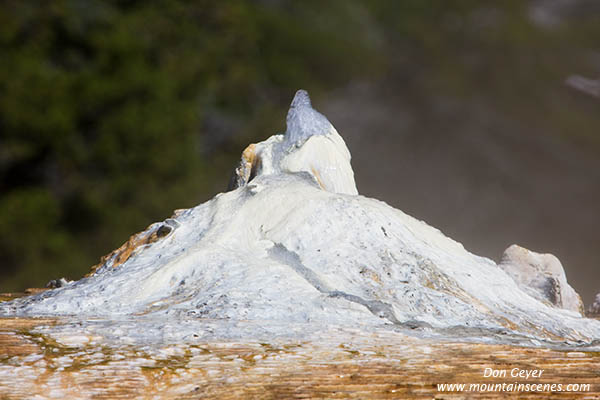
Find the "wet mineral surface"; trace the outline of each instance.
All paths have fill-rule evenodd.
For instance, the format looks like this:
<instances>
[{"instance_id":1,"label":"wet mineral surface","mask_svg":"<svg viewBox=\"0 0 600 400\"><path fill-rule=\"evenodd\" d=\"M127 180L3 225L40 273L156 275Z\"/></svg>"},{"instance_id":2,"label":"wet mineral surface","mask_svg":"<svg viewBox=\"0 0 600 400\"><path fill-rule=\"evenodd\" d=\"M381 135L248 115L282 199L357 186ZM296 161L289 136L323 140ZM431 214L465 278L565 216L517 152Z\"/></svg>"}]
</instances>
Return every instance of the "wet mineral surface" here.
<instances>
[{"instance_id":1,"label":"wet mineral surface","mask_svg":"<svg viewBox=\"0 0 600 400\"><path fill-rule=\"evenodd\" d=\"M102 338L77 334L63 336L60 342L40 332L45 328L77 323L68 319L2 318L0 322L0 398L90 398L107 399L130 398L210 398L227 399L250 398L434 398L438 399L469 398L502 398L508 395L523 398L598 398L600 394L600 352L574 348L564 349L551 349L424 339L396 332L365 333L358 330L333 331L317 340L305 341L278 339L270 341L203 341L192 343L107 344ZM539 377L511 377L521 371L535 371L544 370ZM506 377L486 377L486 368L496 371L506 371ZM463 391L451 391L440 384L466 384ZM530 384L529 390L517 390L517 384ZM567 392L567 388L578 391Z\"/></svg>"}]
</instances>

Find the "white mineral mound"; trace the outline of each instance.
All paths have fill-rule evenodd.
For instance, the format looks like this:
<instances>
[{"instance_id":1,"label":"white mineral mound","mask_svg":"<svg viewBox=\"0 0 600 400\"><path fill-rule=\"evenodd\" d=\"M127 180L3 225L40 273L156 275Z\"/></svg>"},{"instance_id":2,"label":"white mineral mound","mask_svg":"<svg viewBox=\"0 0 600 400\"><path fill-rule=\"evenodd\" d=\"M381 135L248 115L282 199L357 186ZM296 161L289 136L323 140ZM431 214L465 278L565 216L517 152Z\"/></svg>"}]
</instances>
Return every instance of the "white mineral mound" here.
<instances>
[{"instance_id":1,"label":"white mineral mound","mask_svg":"<svg viewBox=\"0 0 600 400\"><path fill-rule=\"evenodd\" d=\"M591 342L600 336L600 322L583 318L578 312L557 307L527 291L493 261L472 254L436 229L380 201L357 195L349 153L343 140L326 118L312 108L306 91L298 91L290 109L285 135L276 135L245 150L233 180L234 189L194 208L178 212L174 217L153 225L106 258L93 275L42 294L0 304L0 314L25 316L68 315L113 319L141 315L159 320L188 322L193 319L257 323L265 331L279 334L288 326L344 326L363 329L409 327L428 332L480 332L481 336L514 334L542 340Z\"/></svg>"}]
</instances>

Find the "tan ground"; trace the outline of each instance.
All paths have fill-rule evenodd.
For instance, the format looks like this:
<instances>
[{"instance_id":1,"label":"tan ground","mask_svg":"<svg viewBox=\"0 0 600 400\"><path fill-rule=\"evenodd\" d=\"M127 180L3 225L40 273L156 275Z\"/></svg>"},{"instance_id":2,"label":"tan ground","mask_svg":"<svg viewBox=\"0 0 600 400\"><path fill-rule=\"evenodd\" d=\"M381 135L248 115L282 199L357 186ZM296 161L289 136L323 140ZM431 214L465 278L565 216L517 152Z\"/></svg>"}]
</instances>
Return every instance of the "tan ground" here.
<instances>
[{"instance_id":1,"label":"tan ground","mask_svg":"<svg viewBox=\"0 0 600 400\"><path fill-rule=\"evenodd\" d=\"M350 341L326 338L318 343L295 342L257 343L214 342L191 345L158 346L152 349L130 346L115 348L95 343L92 337L87 345L70 347L30 331L38 325L61 324L66 320L0 318L0 398L9 399L41 397L110 399L127 398L205 398L228 399L253 398L431 398L442 399L519 397L524 398L600 398L600 352L559 351L494 345L432 342L392 333L388 336L359 334ZM439 392L436 384L445 383L504 383L590 384L590 391L576 393ZM520 379L510 378L511 368L544 370L541 378ZM508 370L508 378L483 378L485 367Z\"/></svg>"}]
</instances>

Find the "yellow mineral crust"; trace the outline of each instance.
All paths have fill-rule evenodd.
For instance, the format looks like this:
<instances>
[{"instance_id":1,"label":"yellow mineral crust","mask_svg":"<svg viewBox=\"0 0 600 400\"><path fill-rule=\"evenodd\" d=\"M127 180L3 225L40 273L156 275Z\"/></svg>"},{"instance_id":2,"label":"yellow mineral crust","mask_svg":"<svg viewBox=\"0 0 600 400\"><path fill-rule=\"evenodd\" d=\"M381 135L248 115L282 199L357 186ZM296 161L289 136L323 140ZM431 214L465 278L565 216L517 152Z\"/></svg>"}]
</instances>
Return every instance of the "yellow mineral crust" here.
<instances>
[{"instance_id":1,"label":"yellow mineral crust","mask_svg":"<svg viewBox=\"0 0 600 400\"><path fill-rule=\"evenodd\" d=\"M101 267L110 260L113 259L112 267L116 268L127 261L138 248L154 243L166 236L166 235L171 229L166 232L162 228L167 225L162 225L156 229L156 224L152 224L145 230L133 235L122 245L117 249L108 254L101 257L100 262L92 267L89 273L84 276L87 277L92 276Z\"/></svg>"}]
</instances>

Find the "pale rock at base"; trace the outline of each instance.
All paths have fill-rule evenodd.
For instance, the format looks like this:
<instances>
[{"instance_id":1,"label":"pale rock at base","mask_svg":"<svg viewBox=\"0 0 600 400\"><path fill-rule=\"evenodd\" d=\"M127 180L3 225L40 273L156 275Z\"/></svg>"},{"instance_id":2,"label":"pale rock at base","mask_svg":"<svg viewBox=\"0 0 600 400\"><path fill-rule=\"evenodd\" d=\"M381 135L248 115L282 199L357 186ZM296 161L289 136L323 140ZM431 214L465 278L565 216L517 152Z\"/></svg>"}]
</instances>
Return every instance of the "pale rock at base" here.
<instances>
[{"instance_id":1,"label":"pale rock at base","mask_svg":"<svg viewBox=\"0 0 600 400\"><path fill-rule=\"evenodd\" d=\"M592 304L588 309L588 314L596 316L600 316L600 293L598 293L595 298L594 302Z\"/></svg>"},{"instance_id":2,"label":"pale rock at base","mask_svg":"<svg viewBox=\"0 0 600 400\"><path fill-rule=\"evenodd\" d=\"M513 244L504 251L499 267L509 274L522 289L537 299L556 307L576 312L582 315L584 314L584 307L581 298L567 282L566 275L562 265L558 258L551 254L540 254L517 245Z\"/></svg>"}]
</instances>

